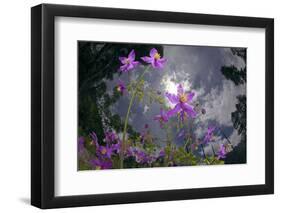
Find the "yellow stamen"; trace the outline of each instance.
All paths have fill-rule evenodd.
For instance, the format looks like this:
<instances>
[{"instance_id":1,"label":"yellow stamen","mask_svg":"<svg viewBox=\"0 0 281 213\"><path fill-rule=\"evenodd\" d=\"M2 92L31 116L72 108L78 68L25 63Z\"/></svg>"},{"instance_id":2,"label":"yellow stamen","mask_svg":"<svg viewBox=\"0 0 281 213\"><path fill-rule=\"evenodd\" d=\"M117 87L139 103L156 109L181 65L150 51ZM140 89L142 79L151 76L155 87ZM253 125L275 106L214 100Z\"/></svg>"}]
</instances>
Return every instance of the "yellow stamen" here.
<instances>
[{"instance_id":1,"label":"yellow stamen","mask_svg":"<svg viewBox=\"0 0 281 213\"><path fill-rule=\"evenodd\" d=\"M187 101L187 95L185 94L181 94L179 98L182 103L188 102Z\"/></svg>"},{"instance_id":2,"label":"yellow stamen","mask_svg":"<svg viewBox=\"0 0 281 213\"><path fill-rule=\"evenodd\" d=\"M106 149L104 147L101 152L103 155L106 154Z\"/></svg>"},{"instance_id":3,"label":"yellow stamen","mask_svg":"<svg viewBox=\"0 0 281 213\"><path fill-rule=\"evenodd\" d=\"M96 166L96 170L100 170L101 168L101 166Z\"/></svg>"},{"instance_id":4,"label":"yellow stamen","mask_svg":"<svg viewBox=\"0 0 281 213\"><path fill-rule=\"evenodd\" d=\"M125 61L126 64L130 64L130 60L127 58Z\"/></svg>"},{"instance_id":5,"label":"yellow stamen","mask_svg":"<svg viewBox=\"0 0 281 213\"><path fill-rule=\"evenodd\" d=\"M154 56L154 59L159 60L161 57L162 56L158 53L157 52Z\"/></svg>"}]
</instances>

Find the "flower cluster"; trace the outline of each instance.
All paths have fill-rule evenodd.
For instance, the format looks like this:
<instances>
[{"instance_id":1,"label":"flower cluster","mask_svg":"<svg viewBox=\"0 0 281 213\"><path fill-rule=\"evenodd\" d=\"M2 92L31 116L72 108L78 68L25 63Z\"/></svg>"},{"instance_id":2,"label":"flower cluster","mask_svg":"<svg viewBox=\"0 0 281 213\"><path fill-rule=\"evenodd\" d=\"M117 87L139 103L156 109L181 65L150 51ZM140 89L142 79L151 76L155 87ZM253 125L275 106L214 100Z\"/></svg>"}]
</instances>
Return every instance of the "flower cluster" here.
<instances>
[{"instance_id":1,"label":"flower cluster","mask_svg":"<svg viewBox=\"0 0 281 213\"><path fill-rule=\"evenodd\" d=\"M93 132L89 134L92 140L92 143L95 147L96 154L96 158L90 160L92 166L96 169L105 169L112 168L112 156L118 154L120 150L120 140L115 132L106 132L105 135L105 145L101 145L98 143L98 139L96 134L97 133Z\"/></svg>"},{"instance_id":2,"label":"flower cluster","mask_svg":"<svg viewBox=\"0 0 281 213\"><path fill-rule=\"evenodd\" d=\"M151 153L146 152L144 149L137 147L129 147L126 153L126 157L133 157L137 163L142 164L148 164L150 165L159 159L164 157L165 156L165 152L162 150L161 150L157 152Z\"/></svg>"},{"instance_id":3,"label":"flower cluster","mask_svg":"<svg viewBox=\"0 0 281 213\"><path fill-rule=\"evenodd\" d=\"M145 56L141 57L142 60L147 63L152 65L153 68L162 69L163 69L165 62L166 64L167 59L162 57L161 56L155 48L154 48L152 49L151 50L149 56ZM134 50L131 50L131 51L127 57L119 57L119 59L122 64L120 67L120 71L123 72L128 72L133 70L136 66L140 64L140 62L135 60L136 55Z\"/></svg>"}]
</instances>

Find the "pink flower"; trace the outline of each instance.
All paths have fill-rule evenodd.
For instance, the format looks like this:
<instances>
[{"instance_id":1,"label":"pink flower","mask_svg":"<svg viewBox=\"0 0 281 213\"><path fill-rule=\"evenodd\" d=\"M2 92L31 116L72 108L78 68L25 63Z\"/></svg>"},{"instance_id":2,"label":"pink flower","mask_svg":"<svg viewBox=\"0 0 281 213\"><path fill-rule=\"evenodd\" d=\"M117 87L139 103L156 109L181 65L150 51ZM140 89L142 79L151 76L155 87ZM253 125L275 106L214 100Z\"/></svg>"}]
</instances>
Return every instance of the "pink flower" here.
<instances>
[{"instance_id":1,"label":"pink flower","mask_svg":"<svg viewBox=\"0 0 281 213\"><path fill-rule=\"evenodd\" d=\"M215 131L216 127L209 126L206 134L205 135L203 142L205 144L209 143L212 139L213 137L213 132Z\"/></svg>"},{"instance_id":2,"label":"pink flower","mask_svg":"<svg viewBox=\"0 0 281 213\"><path fill-rule=\"evenodd\" d=\"M173 108L167 112L168 117L170 117L177 113L180 113L181 118L183 121L185 113L191 117L195 117L197 113L194 109L194 107L190 104L195 94L196 93L190 92L185 92L181 84L179 84L177 88L177 95L166 92L166 96L171 103L176 105Z\"/></svg>"},{"instance_id":3,"label":"pink flower","mask_svg":"<svg viewBox=\"0 0 281 213\"><path fill-rule=\"evenodd\" d=\"M223 159L226 158L226 153L227 155L226 149L224 145L225 144L220 144L220 146L219 150L217 154L217 158L219 159Z\"/></svg>"},{"instance_id":4,"label":"pink flower","mask_svg":"<svg viewBox=\"0 0 281 213\"><path fill-rule=\"evenodd\" d=\"M169 122L168 121L168 117L166 113L163 109L160 109L160 114L155 116L154 119L155 120L159 121L161 129L163 127L163 123Z\"/></svg>"},{"instance_id":5,"label":"pink flower","mask_svg":"<svg viewBox=\"0 0 281 213\"><path fill-rule=\"evenodd\" d=\"M121 72L127 72L135 68L139 63L138 61L135 61L135 52L136 51L132 50L131 51L128 56L129 57L119 57L119 59L122 64L120 67Z\"/></svg>"},{"instance_id":6,"label":"pink flower","mask_svg":"<svg viewBox=\"0 0 281 213\"><path fill-rule=\"evenodd\" d=\"M141 57L141 58L144 62L149 63L151 64L153 68L162 69L167 60L166 58L161 58L161 56L155 48L154 48L150 50L150 57L148 56Z\"/></svg>"}]
</instances>

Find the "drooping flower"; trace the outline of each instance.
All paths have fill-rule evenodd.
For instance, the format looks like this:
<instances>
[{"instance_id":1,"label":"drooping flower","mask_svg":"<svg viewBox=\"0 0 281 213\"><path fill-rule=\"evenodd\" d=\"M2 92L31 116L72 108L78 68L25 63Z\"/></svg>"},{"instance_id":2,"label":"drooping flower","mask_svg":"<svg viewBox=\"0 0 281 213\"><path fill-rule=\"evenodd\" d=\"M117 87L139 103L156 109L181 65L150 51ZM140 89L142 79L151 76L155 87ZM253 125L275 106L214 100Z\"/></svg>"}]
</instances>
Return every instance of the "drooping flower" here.
<instances>
[{"instance_id":1,"label":"drooping flower","mask_svg":"<svg viewBox=\"0 0 281 213\"><path fill-rule=\"evenodd\" d=\"M122 64L120 67L120 71L123 72L128 72L136 67L139 63L138 61L135 61L135 52L136 51L132 50L131 51L128 56L129 57L119 57L119 59Z\"/></svg>"},{"instance_id":2,"label":"drooping flower","mask_svg":"<svg viewBox=\"0 0 281 213\"><path fill-rule=\"evenodd\" d=\"M111 169L113 165L111 160L94 159L93 159L91 161L90 159L90 164L97 170L107 169Z\"/></svg>"},{"instance_id":3,"label":"drooping flower","mask_svg":"<svg viewBox=\"0 0 281 213\"><path fill-rule=\"evenodd\" d=\"M161 56L155 48L152 48L150 51L150 56L145 56L140 58L144 61L144 62L149 63L151 64L153 68L161 69L163 68L165 63L166 63L167 59L162 57L161 59Z\"/></svg>"},{"instance_id":4,"label":"drooping flower","mask_svg":"<svg viewBox=\"0 0 281 213\"><path fill-rule=\"evenodd\" d=\"M173 108L167 112L168 117L170 117L177 113L180 113L181 120L183 120L186 114L191 117L195 117L197 113L194 109L194 107L190 104L195 94L194 92L185 92L181 84L179 84L177 88L177 95L166 92L166 96L171 103L176 105Z\"/></svg>"},{"instance_id":5,"label":"drooping flower","mask_svg":"<svg viewBox=\"0 0 281 213\"><path fill-rule=\"evenodd\" d=\"M80 153L84 151L85 146L85 142L84 137L80 136L82 137L79 137L78 142L78 152Z\"/></svg>"},{"instance_id":6,"label":"drooping flower","mask_svg":"<svg viewBox=\"0 0 281 213\"><path fill-rule=\"evenodd\" d=\"M224 144L220 144L220 147L218 151L217 156L218 159L222 159L226 158L226 156L227 152L225 147Z\"/></svg>"},{"instance_id":7,"label":"drooping flower","mask_svg":"<svg viewBox=\"0 0 281 213\"><path fill-rule=\"evenodd\" d=\"M122 95L126 89L126 87L123 81L119 80L119 82L116 87L117 91L121 93Z\"/></svg>"},{"instance_id":8,"label":"drooping flower","mask_svg":"<svg viewBox=\"0 0 281 213\"><path fill-rule=\"evenodd\" d=\"M203 143L206 144L210 142L212 140L214 131L215 131L216 127L210 126L209 126L205 135L204 140L203 138Z\"/></svg>"},{"instance_id":9,"label":"drooping flower","mask_svg":"<svg viewBox=\"0 0 281 213\"><path fill-rule=\"evenodd\" d=\"M154 119L155 120L159 121L160 125L161 129L162 128L164 123L168 122L168 116L166 112L161 108L160 110L160 114L155 116Z\"/></svg>"}]
</instances>

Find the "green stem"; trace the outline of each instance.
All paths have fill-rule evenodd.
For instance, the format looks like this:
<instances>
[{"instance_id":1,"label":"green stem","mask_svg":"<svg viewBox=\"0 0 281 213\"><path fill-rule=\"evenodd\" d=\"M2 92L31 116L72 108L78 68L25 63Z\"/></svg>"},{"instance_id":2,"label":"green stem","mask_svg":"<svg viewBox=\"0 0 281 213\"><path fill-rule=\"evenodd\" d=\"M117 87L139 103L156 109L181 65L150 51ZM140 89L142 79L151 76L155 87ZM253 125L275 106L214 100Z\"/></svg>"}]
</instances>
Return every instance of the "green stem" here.
<instances>
[{"instance_id":1,"label":"green stem","mask_svg":"<svg viewBox=\"0 0 281 213\"><path fill-rule=\"evenodd\" d=\"M139 85L144 75L148 70L149 67L147 67L139 78L137 79L137 83L134 91L133 92L131 99L129 103L129 104L126 116L124 125L122 141L121 145L120 160L120 168L123 168L124 155L124 151L126 142L126 135L128 123L129 116L131 109L132 106L136 96Z\"/></svg>"}]
</instances>

